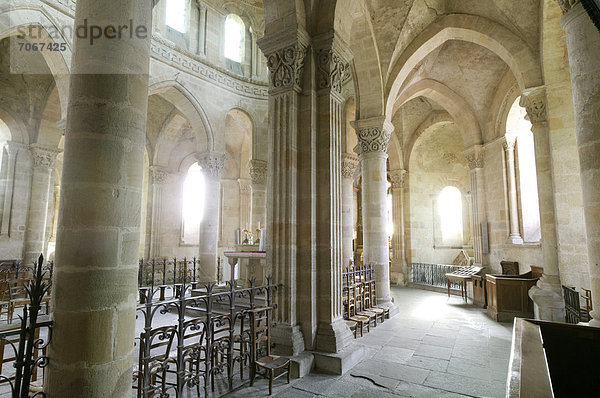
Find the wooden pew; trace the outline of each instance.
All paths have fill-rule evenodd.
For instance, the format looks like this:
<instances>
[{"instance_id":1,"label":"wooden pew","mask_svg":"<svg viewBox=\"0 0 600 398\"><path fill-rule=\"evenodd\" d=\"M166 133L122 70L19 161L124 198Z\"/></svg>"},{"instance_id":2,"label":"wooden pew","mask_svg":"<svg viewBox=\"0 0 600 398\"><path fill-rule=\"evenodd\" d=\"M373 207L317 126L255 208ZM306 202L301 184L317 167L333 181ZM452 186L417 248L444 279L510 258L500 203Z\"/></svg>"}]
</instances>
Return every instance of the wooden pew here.
<instances>
[{"instance_id":1,"label":"wooden pew","mask_svg":"<svg viewBox=\"0 0 600 398\"><path fill-rule=\"evenodd\" d=\"M528 294L529 289L536 284L541 274L540 267L532 267L532 271L516 276L486 274L487 300L487 313L493 319L500 322L512 321L513 317L531 318L534 316L533 307L533 303Z\"/></svg>"}]
</instances>

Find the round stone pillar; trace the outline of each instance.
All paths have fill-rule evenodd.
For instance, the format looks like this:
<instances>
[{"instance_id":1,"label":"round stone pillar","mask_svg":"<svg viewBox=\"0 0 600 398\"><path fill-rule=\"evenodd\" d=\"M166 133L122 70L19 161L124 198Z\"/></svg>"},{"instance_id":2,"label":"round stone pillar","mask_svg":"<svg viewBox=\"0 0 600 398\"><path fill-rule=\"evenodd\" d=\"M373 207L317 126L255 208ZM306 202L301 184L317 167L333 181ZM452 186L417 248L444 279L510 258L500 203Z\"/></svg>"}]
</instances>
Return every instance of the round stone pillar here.
<instances>
[{"instance_id":1,"label":"round stone pillar","mask_svg":"<svg viewBox=\"0 0 600 398\"><path fill-rule=\"evenodd\" d=\"M247 165L251 178L251 222L252 228L258 227L259 222L261 227L262 228L266 228L266 194L267 172L267 162L260 160L253 159Z\"/></svg>"},{"instance_id":2,"label":"round stone pillar","mask_svg":"<svg viewBox=\"0 0 600 398\"><path fill-rule=\"evenodd\" d=\"M150 229L150 239L149 258L158 258L161 254L161 221L163 188L167 182L169 174L166 170L159 166L151 166L150 171L151 191L152 189L151 200Z\"/></svg>"},{"instance_id":3,"label":"round stone pillar","mask_svg":"<svg viewBox=\"0 0 600 398\"><path fill-rule=\"evenodd\" d=\"M515 159L515 151L516 137L506 137L505 141L503 144L506 154L506 160L508 167L508 176L509 194L508 198L509 204L509 209L510 231L508 241L511 244L523 244L523 240L520 233L519 222L517 189Z\"/></svg>"},{"instance_id":4,"label":"round stone pillar","mask_svg":"<svg viewBox=\"0 0 600 398\"><path fill-rule=\"evenodd\" d=\"M578 0L558 0L564 13L561 24L566 33L567 45L575 115L576 134L581 174L584 213L586 229L590 276L593 306L591 325L600 327L600 155L600 97L600 32L596 29Z\"/></svg>"},{"instance_id":5,"label":"round stone pillar","mask_svg":"<svg viewBox=\"0 0 600 398\"><path fill-rule=\"evenodd\" d=\"M54 327L48 354L50 359L45 380L45 392L49 398L78 397L113 397L130 398L132 394L132 368L133 364L142 189L148 95L148 83L152 2L135 0L77 0L74 28L96 26L106 29L127 25L134 32L110 39L103 36L91 42L90 36L75 38L71 74L58 227L52 304Z\"/></svg>"},{"instance_id":6,"label":"round stone pillar","mask_svg":"<svg viewBox=\"0 0 600 398\"><path fill-rule=\"evenodd\" d=\"M342 271L353 262L353 243L354 227L353 223L354 191L354 175L360 160L355 156L351 154L343 154L342 159L342 240Z\"/></svg>"},{"instance_id":7,"label":"round stone pillar","mask_svg":"<svg viewBox=\"0 0 600 398\"><path fill-rule=\"evenodd\" d=\"M387 229L387 150L390 137L394 128L392 124L386 121L384 116L369 119L359 120L351 123L357 132L362 174L362 201L363 223L363 252L364 264L373 264L375 274L378 304L393 305L390 293L389 264L389 249Z\"/></svg>"},{"instance_id":8,"label":"round stone pillar","mask_svg":"<svg viewBox=\"0 0 600 398\"><path fill-rule=\"evenodd\" d=\"M53 169L59 151L38 146L32 146L31 149L33 160L33 168L29 211L27 219L27 225L25 237L24 254L24 264L28 266L32 265L38 258L41 254L45 253L46 245L49 238L47 228L51 186Z\"/></svg>"},{"instance_id":9,"label":"round stone pillar","mask_svg":"<svg viewBox=\"0 0 600 398\"><path fill-rule=\"evenodd\" d=\"M393 224L392 247L391 273L390 278L392 284L405 286L408 281L408 273L409 269L406 260L405 252L404 215L404 183L407 171L405 170L395 170L390 172L390 178L392 186L392 212Z\"/></svg>"},{"instance_id":10,"label":"round stone pillar","mask_svg":"<svg viewBox=\"0 0 600 398\"><path fill-rule=\"evenodd\" d=\"M200 223L198 258L200 266L198 277L198 281L205 282L213 282L217 280L217 258L220 204L221 173L227 159L227 155L223 153L213 152L206 152L197 155L198 164L202 167L205 184L205 196L202 222Z\"/></svg>"}]
</instances>

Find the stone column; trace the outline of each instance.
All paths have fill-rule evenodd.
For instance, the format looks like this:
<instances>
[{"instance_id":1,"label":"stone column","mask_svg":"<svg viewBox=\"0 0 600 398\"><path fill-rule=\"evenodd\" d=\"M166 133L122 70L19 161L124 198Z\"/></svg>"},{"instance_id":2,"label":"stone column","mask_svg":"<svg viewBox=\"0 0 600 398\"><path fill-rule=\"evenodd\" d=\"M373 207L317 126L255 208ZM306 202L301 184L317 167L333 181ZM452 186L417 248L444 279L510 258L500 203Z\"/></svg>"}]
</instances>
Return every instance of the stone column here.
<instances>
[{"instance_id":1,"label":"stone column","mask_svg":"<svg viewBox=\"0 0 600 398\"><path fill-rule=\"evenodd\" d=\"M475 264L484 266L488 265L487 256L484 255L484 251L482 237L481 224L485 219L485 189L483 172L484 162L484 151L482 145L475 145L464 152L470 171L472 216L473 238L473 244L475 260L474 261Z\"/></svg>"},{"instance_id":2,"label":"stone column","mask_svg":"<svg viewBox=\"0 0 600 398\"><path fill-rule=\"evenodd\" d=\"M508 239L509 243L514 244L523 244L523 240L520 233L519 222L517 187L516 173L515 156L515 151L516 137L506 137L503 144L506 154L506 161L508 169L508 179L509 193L508 197L509 205L509 225L510 231Z\"/></svg>"},{"instance_id":3,"label":"stone column","mask_svg":"<svg viewBox=\"0 0 600 398\"><path fill-rule=\"evenodd\" d=\"M7 170L5 186L4 199L0 206L3 206L2 217L0 227L0 235L10 236L10 229L12 210L14 186L15 184L15 175L17 155L20 149L26 149L27 147L23 144L11 141L7 141L5 148L7 152Z\"/></svg>"},{"instance_id":4,"label":"stone column","mask_svg":"<svg viewBox=\"0 0 600 398\"><path fill-rule=\"evenodd\" d=\"M54 329L48 355L51 359L46 369L45 390L49 398L70 397L131 397L135 326L141 207L148 93L148 83L152 2L135 0L77 0L75 26L115 26L133 24L138 27L134 35L124 35L120 38L95 40L75 38L71 74L57 241L55 275L52 291Z\"/></svg>"},{"instance_id":5,"label":"stone column","mask_svg":"<svg viewBox=\"0 0 600 398\"><path fill-rule=\"evenodd\" d=\"M405 286L408 281L408 266L405 255L404 214L404 183L407 171L405 170L394 170L390 172L390 176L392 187L392 215L393 221L392 250L392 260L390 278L392 284Z\"/></svg>"},{"instance_id":6,"label":"stone column","mask_svg":"<svg viewBox=\"0 0 600 398\"><path fill-rule=\"evenodd\" d=\"M158 258L161 254L161 225L162 203L162 194L163 188L167 181L168 174L161 166L151 166L149 175L152 189L151 194L150 234L150 241L149 258Z\"/></svg>"},{"instance_id":7,"label":"stone column","mask_svg":"<svg viewBox=\"0 0 600 398\"><path fill-rule=\"evenodd\" d=\"M199 241L198 258L200 266L197 279L202 282L213 282L217 280L217 259L220 205L221 177L221 173L227 159L226 153L212 152L206 152L197 155L198 164L202 167L205 184L205 192L203 216L199 232Z\"/></svg>"},{"instance_id":8,"label":"stone column","mask_svg":"<svg viewBox=\"0 0 600 398\"><path fill-rule=\"evenodd\" d=\"M389 140L394 128L383 116L374 118L355 121L351 123L357 132L360 152L359 157L361 162L362 178L363 234L363 256L365 264L372 264L375 270L378 304L387 305L393 305L390 293L389 264L389 252L387 230L387 176L386 161L388 156L387 151Z\"/></svg>"},{"instance_id":9,"label":"stone column","mask_svg":"<svg viewBox=\"0 0 600 398\"><path fill-rule=\"evenodd\" d=\"M543 274L536 286L530 288L529 295L534 303L535 318L552 321L564 322L564 303L559 273L554 194L550 138L550 131L548 122L545 90L542 86L526 90L521 97L520 105L526 108L528 118L532 124L532 130L534 137L537 183L539 203L541 235L541 242L543 257Z\"/></svg>"},{"instance_id":10,"label":"stone column","mask_svg":"<svg viewBox=\"0 0 600 398\"><path fill-rule=\"evenodd\" d=\"M251 181L246 179L238 179L239 186L240 192L240 202L239 217L240 227L247 228L251 231L255 231L251 223L252 206L251 195Z\"/></svg>"},{"instance_id":11,"label":"stone column","mask_svg":"<svg viewBox=\"0 0 600 398\"><path fill-rule=\"evenodd\" d=\"M31 150L33 161L33 169L30 200L24 246L24 264L28 266L35 262L40 255L44 253L49 236L47 230L48 213L53 169L59 151L38 146L32 146Z\"/></svg>"},{"instance_id":12,"label":"stone column","mask_svg":"<svg viewBox=\"0 0 600 398\"><path fill-rule=\"evenodd\" d=\"M600 167L600 121L598 117L600 113L600 102L598 95L600 88L600 34L586 14L579 0L558 0L564 13L561 24L566 33L567 44L575 114L576 134L581 174L584 212L589 260L589 269L593 304L592 319L589 325L600 326Z\"/></svg>"},{"instance_id":13,"label":"stone column","mask_svg":"<svg viewBox=\"0 0 600 398\"><path fill-rule=\"evenodd\" d=\"M292 30L282 34L265 36L258 43L267 58L267 64L270 71L269 106L269 154L267 188L267 239L266 245L267 257L267 269L272 270L274 283L281 284L275 298L278 305L274 315L278 323L277 327L273 329L273 338L278 352L288 355L295 355L304 350L304 341L298 322L298 313L296 303L298 299L297 272L297 254L298 240L297 233L298 167L299 105L300 101L299 94L302 90L304 67L309 39L302 30Z\"/></svg>"},{"instance_id":14,"label":"stone column","mask_svg":"<svg viewBox=\"0 0 600 398\"><path fill-rule=\"evenodd\" d=\"M354 204L354 175L359 163L358 157L352 154L345 153L342 157L342 226L342 268L348 267L354 258L353 251L354 223L353 224Z\"/></svg>"},{"instance_id":15,"label":"stone column","mask_svg":"<svg viewBox=\"0 0 600 398\"><path fill-rule=\"evenodd\" d=\"M266 228L266 194L267 172L267 163L261 160L253 159L247 165L251 178L252 212L250 221L253 228L257 227L259 222L261 227L262 228Z\"/></svg>"}]
</instances>

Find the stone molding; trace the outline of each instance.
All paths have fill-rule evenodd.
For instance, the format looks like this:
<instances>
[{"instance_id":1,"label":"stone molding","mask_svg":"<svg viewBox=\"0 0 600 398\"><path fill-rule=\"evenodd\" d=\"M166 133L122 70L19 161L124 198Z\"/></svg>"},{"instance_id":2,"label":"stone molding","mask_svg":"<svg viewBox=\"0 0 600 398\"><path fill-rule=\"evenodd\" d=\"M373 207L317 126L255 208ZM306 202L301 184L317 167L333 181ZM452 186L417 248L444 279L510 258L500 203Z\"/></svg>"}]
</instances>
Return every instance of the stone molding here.
<instances>
[{"instance_id":1,"label":"stone molding","mask_svg":"<svg viewBox=\"0 0 600 398\"><path fill-rule=\"evenodd\" d=\"M563 14L565 14L569 11L575 6L580 3L580 0L557 0L558 3L563 12Z\"/></svg>"},{"instance_id":2,"label":"stone molding","mask_svg":"<svg viewBox=\"0 0 600 398\"><path fill-rule=\"evenodd\" d=\"M150 177L153 184L160 185L167 183L169 175L167 171L162 168L158 166L154 166L150 167Z\"/></svg>"},{"instance_id":3,"label":"stone molding","mask_svg":"<svg viewBox=\"0 0 600 398\"><path fill-rule=\"evenodd\" d=\"M393 170L389 172L389 176L392 187L392 189L399 188L404 188L404 185L407 173L407 170L401 169L397 170Z\"/></svg>"},{"instance_id":4,"label":"stone molding","mask_svg":"<svg viewBox=\"0 0 600 398\"><path fill-rule=\"evenodd\" d=\"M387 153L388 146L394 127L390 122L386 120L384 116L367 119L358 120L351 123L354 128L357 132L358 142L358 146L354 149L360 156L369 153Z\"/></svg>"},{"instance_id":5,"label":"stone molding","mask_svg":"<svg viewBox=\"0 0 600 398\"><path fill-rule=\"evenodd\" d=\"M484 168L484 151L482 145L475 145L464 152L464 155L467 162L470 170L479 169Z\"/></svg>"},{"instance_id":6,"label":"stone molding","mask_svg":"<svg viewBox=\"0 0 600 398\"><path fill-rule=\"evenodd\" d=\"M261 160L253 159L249 161L247 166L251 179L253 185L262 185L266 184L267 178L267 162Z\"/></svg>"},{"instance_id":7,"label":"stone molding","mask_svg":"<svg viewBox=\"0 0 600 398\"><path fill-rule=\"evenodd\" d=\"M521 97L520 106L526 108L528 118L532 124L534 124L546 122L548 117L547 112L547 101L544 87L537 87L535 88L524 91Z\"/></svg>"},{"instance_id":8,"label":"stone molding","mask_svg":"<svg viewBox=\"0 0 600 398\"><path fill-rule=\"evenodd\" d=\"M26 145L18 142L12 141L8 141L5 143L5 147L7 151L8 155L16 155L20 149L26 149L29 147Z\"/></svg>"},{"instance_id":9,"label":"stone molding","mask_svg":"<svg viewBox=\"0 0 600 398\"><path fill-rule=\"evenodd\" d=\"M199 164L202 168L206 176L215 180L220 180L221 176L222 170L225 164L229 157L226 153L214 152L206 152L195 155Z\"/></svg>"},{"instance_id":10,"label":"stone molding","mask_svg":"<svg viewBox=\"0 0 600 398\"><path fill-rule=\"evenodd\" d=\"M50 168L54 167L58 155L61 151L56 149L48 148L37 146L30 146L33 159L33 163L34 167L41 167L50 169Z\"/></svg>"},{"instance_id":11,"label":"stone molding","mask_svg":"<svg viewBox=\"0 0 600 398\"><path fill-rule=\"evenodd\" d=\"M346 179L354 179L354 174L359 164L359 158L353 154L343 153L342 156L342 165L341 169L342 173L342 177Z\"/></svg>"}]
</instances>

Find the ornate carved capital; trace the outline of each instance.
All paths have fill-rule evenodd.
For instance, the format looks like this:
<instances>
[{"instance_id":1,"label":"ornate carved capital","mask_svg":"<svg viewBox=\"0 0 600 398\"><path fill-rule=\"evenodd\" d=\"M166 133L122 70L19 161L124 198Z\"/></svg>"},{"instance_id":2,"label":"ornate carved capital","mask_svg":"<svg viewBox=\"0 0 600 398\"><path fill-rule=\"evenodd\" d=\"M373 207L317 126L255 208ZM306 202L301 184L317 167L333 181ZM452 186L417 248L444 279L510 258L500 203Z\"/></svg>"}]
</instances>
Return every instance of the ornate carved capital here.
<instances>
[{"instance_id":1,"label":"ornate carved capital","mask_svg":"<svg viewBox=\"0 0 600 398\"><path fill-rule=\"evenodd\" d=\"M515 137L508 135L507 135L503 141L502 143L503 147L507 152L514 151L514 150L516 143L516 137Z\"/></svg>"},{"instance_id":2,"label":"ornate carved capital","mask_svg":"<svg viewBox=\"0 0 600 398\"><path fill-rule=\"evenodd\" d=\"M251 184L250 180L244 179L238 179L238 181L240 188L240 194L243 195L250 195L251 193Z\"/></svg>"},{"instance_id":3,"label":"ornate carved capital","mask_svg":"<svg viewBox=\"0 0 600 398\"><path fill-rule=\"evenodd\" d=\"M334 92L341 95L342 91L343 83L347 80L350 75L350 70L349 63L344 60L341 55L332 49L319 49L316 54L317 68L317 89L320 90L330 89Z\"/></svg>"},{"instance_id":4,"label":"ornate carved capital","mask_svg":"<svg viewBox=\"0 0 600 398\"><path fill-rule=\"evenodd\" d=\"M391 184L393 189L396 188L403 188L407 172L407 171L403 169L398 169L400 170L393 170L389 172L389 176Z\"/></svg>"},{"instance_id":5,"label":"ornate carved capital","mask_svg":"<svg viewBox=\"0 0 600 398\"><path fill-rule=\"evenodd\" d=\"M55 149L36 146L32 146L31 149L33 159L34 167L41 167L50 169L50 168L54 167L57 157L60 152L59 150Z\"/></svg>"},{"instance_id":6,"label":"ornate carved capital","mask_svg":"<svg viewBox=\"0 0 600 398\"><path fill-rule=\"evenodd\" d=\"M151 166L150 169L150 178L152 183L154 184L161 185L166 183L170 174L167 171L162 168L158 166Z\"/></svg>"},{"instance_id":7,"label":"ornate carved capital","mask_svg":"<svg viewBox=\"0 0 600 398\"><path fill-rule=\"evenodd\" d=\"M388 146L391 135L394 129L393 125L389 122L385 120L385 117L370 118L372 119L359 120L351 123L357 132L358 142L358 152L359 156L364 154L380 152L383 153L387 153Z\"/></svg>"},{"instance_id":8,"label":"ornate carved capital","mask_svg":"<svg viewBox=\"0 0 600 398\"><path fill-rule=\"evenodd\" d=\"M557 0L558 3L563 12L563 14L565 14L569 11L575 6L580 3L580 0Z\"/></svg>"},{"instance_id":9,"label":"ornate carved capital","mask_svg":"<svg viewBox=\"0 0 600 398\"><path fill-rule=\"evenodd\" d=\"M547 122L547 101L544 87L539 87L527 90L521 95L520 106L526 108L528 118L532 124Z\"/></svg>"},{"instance_id":10,"label":"ornate carved capital","mask_svg":"<svg viewBox=\"0 0 600 398\"><path fill-rule=\"evenodd\" d=\"M357 156L347 153L342 154L342 177L348 179L353 179L355 171L359 164L359 160Z\"/></svg>"},{"instance_id":11,"label":"ornate carved capital","mask_svg":"<svg viewBox=\"0 0 600 398\"><path fill-rule=\"evenodd\" d=\"M267 55L267 63L270 73L270 90L289 88L293 88L297 90L301 90L304 66L308 47L301 42L297 42L282 49L279 49Z\"/></svg>"},{"instance_id":12,"label":"ornate carved capital","mask_svg":"<svg viewBox=\"0 0 600 398\"><path fill-rule=\"evenodd\" d=\"M249 171L253 185L262 185L266 184L267 178L267 162L260 160L253 159L248 163L247 167Z\"/></svg>"},{"instance_id":13,"label":"ornate carved capital","mask_svg":"<svg viewBox=\"0 0 600 398\"><path fill-rule=\"evenodd\" d=\"M469 169L472 170L482 168L484 167L484 151L482 145L475 145L464 152L465 157L467 161Z\"/></svg>"},{"instance_id":14,"label":"ornate carved capital","mask_svg":"<svg viewBox=\"0 0 600 398\"><path fill-rule=\"evenodd\" d=\"M220 180L222 170L229 156L225 153L215 152L205 152L196 155L199 164L202 168L205 173L205 176L216 180Z\"/></svg>"}]
</instances>

